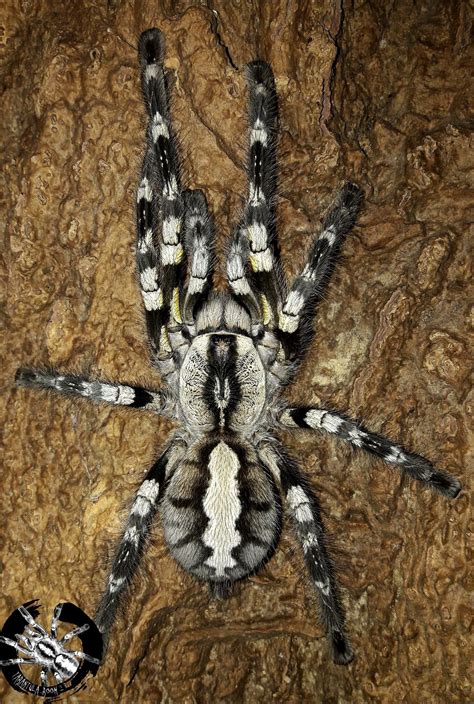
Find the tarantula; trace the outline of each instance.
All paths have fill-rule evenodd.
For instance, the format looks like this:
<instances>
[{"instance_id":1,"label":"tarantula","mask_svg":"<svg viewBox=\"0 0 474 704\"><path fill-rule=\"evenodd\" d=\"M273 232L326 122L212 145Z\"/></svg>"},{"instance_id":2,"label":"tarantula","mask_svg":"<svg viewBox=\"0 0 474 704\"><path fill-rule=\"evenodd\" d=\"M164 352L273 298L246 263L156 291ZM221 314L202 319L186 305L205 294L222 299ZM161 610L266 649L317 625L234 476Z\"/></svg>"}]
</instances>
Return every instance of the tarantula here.
<instances>
[{"instance_id":1,"label":"tarantula","mask_svg":"<svg viewBox=\"0 0 474 704\"><path fill-rule=\"evenodd\" d=\"M309 252L306 265L290 287L286 286L279 259L276 232L276 153L278 110L272 69L262 61L254 61L246 67L250 97L249 117L248 194L241 219L232 236L226 261L228 292L212 292L214 231L203 192L181 189L176 142L171 126L166 79L163 68L164 42L159 29L149 29L142 34L138 45L142 87L148 112L147 143L137 195L137 227L136 260L152 360L167 385L161 391L93 380L71 375L21 369L16 377L20 385L48 388L100 402L137 408L172 418L179 426L138 489L114 557L107 586L94 618L106 642L121 601L135 572L149 534L155 512L159 511L170 552L184 569L208 585L213 598L228 598L234 583L258 571L275 551L282 527L282 495L292 519L319 602L335 663L348 664L354 656L345 632L345 619L327 545L318 500L306 477L275 436L278 429L300 428L329 433L374 455L451 499L457 496L462 486L454 476L434 468L431 462L370 431L341 414L318 407L287 405L280 392L291 382L307 350L312 336L312 313L323 292L345 236L354 225L363 197L359 187L349 182L341 190Z\"/></svg>"},{"instance_id":2,"label":"tarantula","mask_svg":"<svg viewBox=\"0 0 474 704\"><path fill-rule=\"evenodd\" d=\"M82 645L90 645L90 641L94 639L97 627L79 608L69 603L60 603L55 608L49 634L35 619L39 612L39 606L36 601L30 601L17 608L9 618L0 636L0 666L9 667L20 664L24 666L28 665L39 666L42 689L48 690L48 676L54 677L55 682L59 684L74 678L80 681L90 668L82 668L83 672L79 672L81 665L84 661L96 666L100 665L100 659L82 650L70 650L66 646L77 637L81 637ZM59 623L65 620L77 621L78 617L83 622L59 638L58 632ZM16 650L20 656L2 659L1 655L8 654ZM100 637L96 641L100 653L102 647ZM11 637L3 635L3 631L9 633ZM88 631L88 638L83 637Z\"/></svg>"}]
</instances>

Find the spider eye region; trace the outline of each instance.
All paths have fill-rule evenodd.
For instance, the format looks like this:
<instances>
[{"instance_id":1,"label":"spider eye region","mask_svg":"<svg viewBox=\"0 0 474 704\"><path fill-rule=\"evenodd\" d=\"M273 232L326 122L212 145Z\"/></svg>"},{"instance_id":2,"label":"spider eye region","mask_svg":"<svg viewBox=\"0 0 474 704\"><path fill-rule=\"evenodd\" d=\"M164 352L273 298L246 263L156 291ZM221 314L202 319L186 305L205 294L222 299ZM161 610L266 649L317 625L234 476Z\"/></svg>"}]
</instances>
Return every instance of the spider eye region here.
<instances>
[{"instance_id":1,"label":"spider eye region","mask_svg":"<svg viewBox=\"0 0 474 704\"><path fill-rule=\"evenodd\" d=\"M193 342L183 362L180 374L180 400L181 408L187 422L204 433L217 429L223 431L228 430L244 434L254 428L263 410L265 401L265 376L261 359L251 339L245 335L218 332L199 335Z\"/></svg>"}]
</instances>

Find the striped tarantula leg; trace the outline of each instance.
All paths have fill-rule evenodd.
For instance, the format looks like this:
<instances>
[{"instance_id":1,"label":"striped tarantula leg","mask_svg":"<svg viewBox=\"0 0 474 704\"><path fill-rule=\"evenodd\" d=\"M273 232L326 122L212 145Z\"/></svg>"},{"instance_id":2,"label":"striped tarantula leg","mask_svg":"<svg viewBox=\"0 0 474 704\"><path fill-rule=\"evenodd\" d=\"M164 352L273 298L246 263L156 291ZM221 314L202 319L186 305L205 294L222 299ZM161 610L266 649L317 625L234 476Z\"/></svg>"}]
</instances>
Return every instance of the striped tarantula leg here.
<instances>
[{"instance_id":1,"label":"striped tarantula leg","mask_svg":"<svg viewBox=\"0 0 474 704\"><path fill-rule=\"evenodd\" d=\"M247 77L249 85L249 144L248 167L249 189L243 216L234 236L229 253L227 265L228 280L234 292L240 297L247 296L256 297L259 307L259 321L265 325L275 322L280 308L283 289L283 277L277 251L275 220L277 110L277 99L273 75L270 67L262 61L254 61L247 66ZM247 240L247 247L243 247L242 236ZM250 271L245 273L247 262L250 266ZM248 291L250 285L253 290L250 295ZM251 301L252 309L255 304Z\"/></svg>"},{"instance_id":2,"label":"striped tarantula leg","mask_svg":"<svg viewBox=\"0 0 474 704\"><path fill-rule=\"evenodd\" d=\"M183 311L183 319L187 326L193 326L195 311L210 287L212 277L214 258L214 228L208 211L206 199L204 193L199 190L188 190L183 192L185 207L184 238L185 249L189 263L189 277L184 296Z\"/></svg>"},{"instance_id":3,"label":"striped tarantula leg","mask_svg":"<svg viewBox=\"0 0 474 704\"><path fill-rule=\"evenodd\" d=\"M139 283L145 311L145 316L148 335L152 349L155 354L159 353L161 332L164 325L168 322L169 312L164 305L163 290L161 278L161 270L159 258L155 243L156 219L154 211L154 203L156 199L156 188L154 191L153 160L153 154L148 150L143 162L137 193L136 217L137 224L136 260Z\"/></svg>"},{"instance_id":4,"label":"striped tarantula leg","mask_svg":"<svg viewBox=\"0 0 474 704\"><path fill-rule=\"evenodd\" d=\"M288 408L282 412L278 420L285 427L292 428L296 427L323 431L334 435L350 444L382 459L387 463L397 467L401 473L419 481L449 498L455 498L461 490L462 486L459 480L447 472L436 469L430 461L423 457L410 452L381 435L369 431L353 420L349 419L342 415L319 408L302 406L298 407Z\"/></svg>"},{"instance_id":5,"label":"striped tarantula leg","mask_svg":"<svg viewBox=\"0 0 474 704\"><path fill-rule=\"evenodd\" d=\"M184 454L184 445L176 442L166 450L152 467L138 489L128 517L122 537L116 549L105 592L98 606L94 620L104 637L104 643L106 644L120 604L125 595L126 591L138 568L140 558L151 529L153 518L162 495L167 471L171 470L171 465Z\"/></svg>"},{"instance_id":6,"label":"striped tarantula leg","mask_svg":"<svg viewBox=\"0 0 474 704\"><path fill-rule=\"evenodd\" d=\"M346 635L345 617L334 573L334 567L326 546L325 532L318 499L311 488L307 479L293 459L288 456L281 447L266 446L265 452L260 453L260 457L274 474L279 474L287 505L298 539L302 547L307 568L319 599L321 615L332 648L333 658L337 664L349 664L354 656Z\"/></svg>"},{"instance_id":7,"label":"striped tarantula leg","mask_svg":"<svg viewBox=\"0 0 474 704\"><path fill-rule=\"evenodd\" d=\"M277 250L275 223L276 155L278 108L274 77L269 65L261 61L254 61L247 65L247 76L249 87L249 155L248 160L249 190L241 227L245 233L249 243L249 260L255 283L258 289L264 316L264 324L275 322L281 306L284 287L282 273Z\"/></svg>"},{"instance_id":8,"label":"striped tarantula leg","mask_svg":"<svg viewBox=\"0 0 474 704\"><path fill-rule=\"evenodd\" d=\"M0 660L0 667L6 667L11 666L17 664L37 664L35 660L31 659L21 658L13 658L15 659ZM14 647L18 649L16 645Z\"/></svg>"},{"instance_id":9,"label":"striped tarantula leg","mask_svg":"<svg viewBox=\"0 0 474 704\"><path fill-rule=\"evenodd\" d=\"M323 223L322 230L311 248L307 264L301 273L295 280L284 302L278 321L279 336L289 359L299 359L307 347L301 344L302 338L310 340L312 327L311 314L314 306L321 297L334 267L343 240L354 224L362 201L362 192L355 184L347 183L342 189Z\"/></svg>"},{"instance_id":10,"label":"striped tarantula leg","mask_svg":"<svg viewBox=\"0 0 474 704\"><path fill-rule=\"evenodd\" d=\"M262 302L254 285L254 283L247 266L249 254L249 243L243 231L239 227L232 239L230 246L226 264L226 269L227 279L233 293L236 297L247 309L254 325L263 325L265 318L265 312L262 308Z\"/></svg>"},{"instance_id":11,"label":"striped tarantula leg","mask_svg":"<svg viewBox=\"0 0 474 704\"><path fill-rule=\"evenodd\" d=\"M140 35L139 46L139 56L142 78L142 86L149 117L147 134L154 158L154 172L156 179L152 191L156 191L161 213L161 230L159 245L161 295L160 302L168 319L166 327L160 319L159 339L157 354L158 358L170 358L173 351L173 344L168 335L168 330L180 330L182 326L181 301L181 289L185 274L184 258L185 254L181 238L184 214L184 207L180 184L177 149L170 118L165 76L163 67L164 49L164 39L159 29L149 29ZM183 342L179 335L178 346Z\"/></svg>"},{"instance_id":12,"label":"striped tarantula leg","mask_svg":"<svg viewBox=\"0 0 474 704\"><path fill-rule=\"evenodd\" d=\"M21 646L18 642L11 639L7 637L0 635L0 642L11 647L16 649L19 652L26 655L31 656L31 651ZM16 635L17 639L21 636ZM0 661L1 663L6 661Z\"/></svg>"},{"instance_id":13,"label":"striped tarantula leg","mask_svg":"<svg viewBox=\"0 0 474 704\"><path fill-rule=\"evenodd\" d=\"M17 370L15 381L18 386L50 389L66 395L83 397L95 402L111 404L117 406L127 406L131 408L141 408L149 410L161 415L169 416L172 412L173 404L168 394L163 391L151 391L140 387L92 380L68 374L51 373L42 371L21 368Z\"/></svg>"}]
</instances>

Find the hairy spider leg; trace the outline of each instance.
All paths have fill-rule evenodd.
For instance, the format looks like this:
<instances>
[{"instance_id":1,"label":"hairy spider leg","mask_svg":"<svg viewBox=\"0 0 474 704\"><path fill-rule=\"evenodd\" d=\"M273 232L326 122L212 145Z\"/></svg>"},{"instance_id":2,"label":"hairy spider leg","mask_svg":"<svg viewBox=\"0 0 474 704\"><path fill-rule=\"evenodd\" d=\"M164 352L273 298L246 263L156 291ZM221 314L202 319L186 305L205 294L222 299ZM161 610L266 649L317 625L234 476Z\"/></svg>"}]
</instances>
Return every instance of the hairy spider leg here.
<instances>
[{"instance_id":1,"label":"hairy spider leg","mask_svg":"<svg viewBox=\"0 0 474 704\"><path fill-rule=\"evenodd\" d=\"M184 444L172 439L170 445L150 469L137 491L126 522L123 534L116 548L105 591L97 608L95 621L104 638L104 655L111 628L115 620L118 608L138 568L141 555L150 532L154 516L163 493L166 476L175 464L183 455L185 448Z\"/></svg>"},{"instance_id":2,"label":"hairy spider leg","mask_svg":"<svg viewBox=\"0 0 474 704\"><path fill-rule=\"evenodd\" d=\"M165 380L170 384L175 384L177 371L173 352L189 345L183 333L182 302L185 273L185 253L182 241L182 233L184 221L184 203L181 191L176 143L172 130L165 76L163 67L164 51L164 39L159 29L148 29L139 38L139 56L143 94L149 117L147 132L149 147L146 153L137 195L137 264L144 302L149 338L159 368ZM153 240L156 227L154 211L156 200L159 205L161 221L159 237L158 256L153 253Z\"/></svg>"},{"instance_id":3,"label":"hairy spider leg","mask_svg":"<svg viewBox=\"0 0 474 704\"><path fill-rule=\"evenodd\" d=\"M382 435L369 431L363 426L339 413L322 408L309 406L286 407L277 418L284 428L300 428L320 431L331 434L352 445L380 458L390 465L396 467L401 473L419 481L434 490L449 498L455 498L461 490L461 484L458 479L447 472L436 469L429 460L419 455L411 453L401 446L394 443Z\"/></svg>"},{"instance_id":4,"label":"hairy spider leg","mask_svg":"<svg viewBox=\"0 0 474 704\"><path fill-rule=\"evenodd\" d=\"M90 626L87 624L81 625L83 626L78 626L65 634L60 641L61 645L77 636L89 630Z\"/></svg>"},{"instance_id":5,"label":"hairy spider leg","mask_svg":"<svg viewBox=\"0 0 474 704\"><path fill-rule=\"evenodd\" d=\"M322 229L311 248L306 266L293 283L284 303L278 319L277 333L284 349L286 358L291 362L294 370L304 356L312 337L312 318L315 304L321 299L334 267L344 238L354 225L362 200L362 192L355 184L347 183L341 190L323 223Z\"/></svg>"},{"instance_id":6,"label":"hairy spider leg","mask_svg":"<svg viewBox=\"0 0 474 704\"><path fill-rule=\"evenodd\" d=\"M191 334L194 334L194 320L200 304L204 301L211 287L214 261L214 243L215 238L213 225L209 215L205 195L201 190L185 190L183 194L185 206L184 237L185 250L190 263L188 281L184 291L183 314L183 319Z\"/></svg>"},{"instance_id":7,"label":"hairy spider leg","mask_svg":"<svg viewBox=\"0 0 474 704\"><path fill-rule=\"evenodd\" d=\"M267 326L276 320L281 306L284 284L277 248L275 218L277 119L278 115L277 100L273 74L270 66L262 61L254 61L247 65L247 77L249 88L249 120L248 193L243 215L231 242L227 262L227 277L233 293L242 300L251 314L254 323ZM246 270L249 262L251 271Z\"/></svg>"},{"instance_id":8,"label":"hairy spider leg","mask_svg":"<svg viewBox=\"0 0 474 704\"><path fill-rule=\"evenodd\" d=\"M20 645L19 642L13 640L7 637L0 635L0 642L1 642L9 646L14 648L21 653L26 655L31 656L32 652L28 649ZM6 664L15 664L10 660L0 660L0 665L3 666ZM19 638L20 637L17 633L15 637Z\"/></svg>"},{"instance_id":9,"label":"hairy spider leg","mask_svg":"<svg viewBox=\"0 0 474 704\"><path fill-rule=\"evenodd\" d=\"M326 546L326 540L319 502L307 478L296 463L284 450L280 444L275 441L272 445L265 445L259 453L261 459L280 480L286 503L297 537L302 547L307 568L319 599L321 616L331 645L334 661L338 664L349 664L354 656L346 635L345 617L335 576L333 563Z\"/></svg>"},{"instance_id":10,"label":"hairy spider leg","mask_svg":"<svg viewBox=\"0 0 474 704\"><path fill-rule=\"evenodd\" d=\"M51 625L51 633L53 638L57 639L57 630L59 622L63 607L63 602L56 605L54 610L53 617Z\"/></svg>"},{"instance_id":11,"label":"hairy spider leg","mask_svg":"<svg viewBox=\"0 0 474 704\"><path fill-rule=\"evenodd\" d=\"M21 368L16 371L16 385L24 387L36 387L53 390L65 395L83 397L94 402L110 404L116 406L127 406L131 408L145 409L169 417L173 415L174 402L166 391L151 391L141 387L88 379L74 375Z\"/></svg>"},{"instance_id":12,"label":"hairy spider leg","mask_svg":"<svg viewBox=\"0 0 474 704\"><path fill-rule=\"evenodd\" d=\"M259 332L264 321L260 302L247 266L250 248L248 240L243 231L238 227L235 232L230 243L226 264L226 274L227 280L235 297L248 311L254 325Z\"/></svg>"}]
</instances>

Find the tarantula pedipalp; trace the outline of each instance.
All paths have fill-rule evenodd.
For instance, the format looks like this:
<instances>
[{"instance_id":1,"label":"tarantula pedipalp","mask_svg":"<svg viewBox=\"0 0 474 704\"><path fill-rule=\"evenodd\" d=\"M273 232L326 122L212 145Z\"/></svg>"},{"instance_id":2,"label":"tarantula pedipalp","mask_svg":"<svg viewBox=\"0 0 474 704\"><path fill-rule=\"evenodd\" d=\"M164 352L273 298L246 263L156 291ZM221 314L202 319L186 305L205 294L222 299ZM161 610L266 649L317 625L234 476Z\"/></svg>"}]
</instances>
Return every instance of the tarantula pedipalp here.
<instances>
[{"instance_id":1,"label":"tarantula pedipalp","mask_svg":"<svg viewBox=\"0 0 474 704\"><path fill-rule=\"evenodd\" d=\"M257 571L274 553L282 526L282 495L291 515L320 604L335 662L346 664L354 657L345 633L345 620L326 543L318 501L306 477L277 440L276 433L281 428L302 428L330 433L398 467L401 472L453 499L462 487L456 478L341 414L323 408L285 405L280 392L293 378L311 339L313 310L324 289L342 243L356 219L362 197L357 185L346 183L326 217L299 277L287 288L281 269L276 245L275 194L277 99L271 67L260 61L249 63L250 116L248 173L249 187L242 218L231 239L226 266L228 293L212 293L213 229L203 193L181 189L176 146L171 124L163 65L164 42L158 29L143 32L139 45L142 86L148 113L147 145L137 196L137 267L153 363L162 374L166 389L155 390L23 369L17 375L19 385L48 388L100 402L140 408L173 418L180 426L138 489L116 552L105 592L98 607L95 620L107 641L120 602L137 568L155 513L159 509L169 550L184 569L207 583L214 598L228 597L233 583Z\"/></svg>"}]
</instances>

